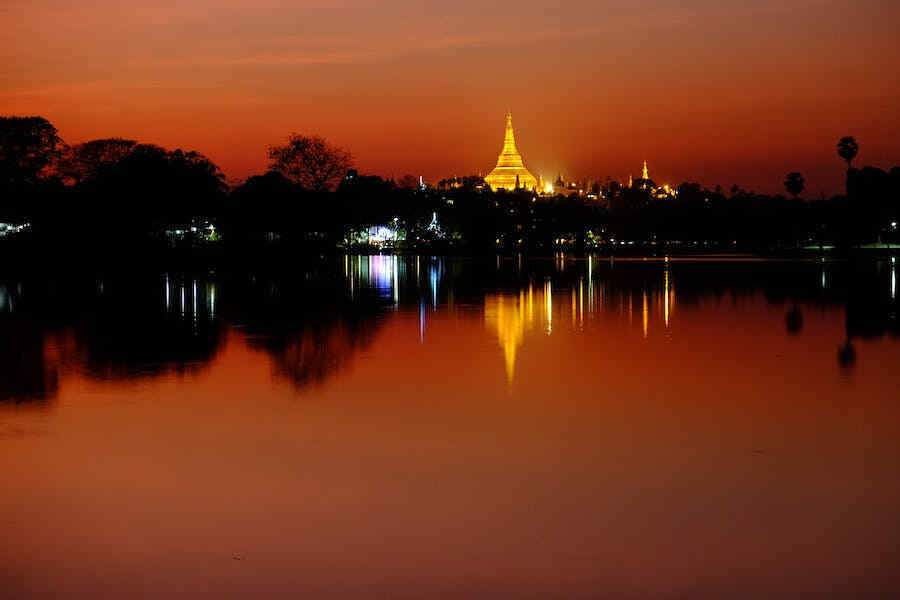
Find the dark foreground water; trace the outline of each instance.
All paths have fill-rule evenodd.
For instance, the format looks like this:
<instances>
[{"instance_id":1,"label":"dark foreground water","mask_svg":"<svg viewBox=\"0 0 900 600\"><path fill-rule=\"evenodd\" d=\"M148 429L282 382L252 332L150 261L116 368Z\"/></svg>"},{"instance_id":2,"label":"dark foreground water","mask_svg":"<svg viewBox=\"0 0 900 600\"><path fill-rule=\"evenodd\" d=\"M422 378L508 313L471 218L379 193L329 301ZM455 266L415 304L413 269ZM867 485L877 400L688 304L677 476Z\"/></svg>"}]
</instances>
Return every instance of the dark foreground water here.
<instances>
[{"instance_id":1,"label":"dark foreground water","mask_svg":"<svg viewBox=\"0 0 900 600\"><path fill-rule=\"evenodd\" d=\"M886 597L900 594L900 328L895 264L889 260L852 264L838 262L527 260L476 261L382 257L351 257L281 272L46 274L0 280L0 598L475 597L639 598Z\"/></svg>"}]
</instances>

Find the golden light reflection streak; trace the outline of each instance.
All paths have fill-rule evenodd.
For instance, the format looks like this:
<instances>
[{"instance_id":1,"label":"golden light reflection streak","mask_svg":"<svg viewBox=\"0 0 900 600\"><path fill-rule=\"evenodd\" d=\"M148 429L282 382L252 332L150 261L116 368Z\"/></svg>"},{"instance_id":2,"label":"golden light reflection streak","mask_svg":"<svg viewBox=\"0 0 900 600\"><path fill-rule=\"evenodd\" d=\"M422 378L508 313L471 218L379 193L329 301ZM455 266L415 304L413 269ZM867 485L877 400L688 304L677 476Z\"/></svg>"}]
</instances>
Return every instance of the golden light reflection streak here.
<instances>
[{"instance_id":1,"label":"golden light reflection streak","mask_svg":"<svg viewBox=\"0 0 900 600\"><path fill-rule=\"evenodd\" d=\"M572 324L573 330L576 326L577 312L577 304L576 291L574 286L571 291L571 316Z\"/></svg>"},{"instance_id":2,"label":"golden light reflection streak","mask_svg":"<svg viewBox=\"0 0 900 600\"><path fill-rule=\"evenodd\" d=\"M529 322L532 322L534 317L534 304L533 289L533 285L530 281L528 292L528 303L527 310L528 314L527 317Z\"/></svg>"},{"instance_id":3,"label":"golden light reflection streak","mask_svg":"<svg viewBox=\"0 0 900 600\"><path fill-rule=\"evenodd\" d=\"M526 326L531 327L531 321L526 319L525 296L523 289L518 296L490 295L485 297L485 324L493 328L504 355L505 372L508 385L512 385L515 375L515 369L518 351L523 344Z\"/></svg>"},{"instance_id":4,"label":"golden light reflection streak","mask_svg":"<svg viewBox=\"0 0 900 600\"><path fill-rule=\"evenodd\" d=\"M648 309L648 302L647 293L645 289L642 293L642 316L643 336L645 340L648 336L648 322L649 318Z\"/></svg>"},{"instance_id":5,"label":"golden light reflection streak","mask_svg":"<svg viewBox=\"0 0 900 600\"><path fill-rule=\"evenodd\" d=\"M552 334L552 282L548 279L545 284L545 316L547 328L546 331L548 336Z\"/></svg>"},{"instance_id":6,"label":"golden light reflection streak","mask_svg":"<svg viewBox=\"0 0 900 600\"><path fill-rule=\"evenodd\" d=\"M676 298L675 285L674 281L670 283L669 298L669 308L670 318L674 318L675 309L676 305Z\"/></svg>"},{"instance_id":7,"label":"golden light reflection streak","mask_svg":"<svg viewBox=\"0 0 900 600\"><path fill-rule=\"evenodd\" d=\"M584 302L584 289L583 280L579 278L579 289L578 293L579 299L579 327L583 328Z\"/></svg>"},{"instance_id":8,"label":"golden light reflection streak","mask_svg":"<svg viewBox=\"0 0 900 600\"><path fill-rule=\"evenodd\" d=\"M670 327L669 326L669 272L667 267L664 273L664 319L666 328Z\"/></svg>"}]
</instances>

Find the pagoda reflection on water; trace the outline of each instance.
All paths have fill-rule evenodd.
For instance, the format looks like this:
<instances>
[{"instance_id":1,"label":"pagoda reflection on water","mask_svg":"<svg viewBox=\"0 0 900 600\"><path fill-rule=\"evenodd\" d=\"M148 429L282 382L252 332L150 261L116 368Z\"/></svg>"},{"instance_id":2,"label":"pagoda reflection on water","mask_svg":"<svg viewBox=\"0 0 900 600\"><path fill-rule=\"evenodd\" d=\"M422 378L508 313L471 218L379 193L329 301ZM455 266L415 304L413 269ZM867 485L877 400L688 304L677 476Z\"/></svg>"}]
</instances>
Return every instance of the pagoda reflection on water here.
<instances>
[{"instance_id":1,"label":"pagoda reflection on water","mask_svg":"<svg viewBox=\"0 0 900 600\"><path fill-rule=\"evenodd\" d=\"M671 326L675 303L675 287L670 275L668 257L661 261L662 269L640 285L626 286L598 277L596 267L613 264L614 259L602 260L591 254L581 261L563 253L556 253L553 263L553 275L538 283L531 279L503 289L485 291L480 302L485 328L494 336L502 352L507 384L513 385L522 351L529 339L537 333L550 336L559 330L584 331L585 324L603 314L624 320L646 339L655 331L668 332ZM374 292L388 310L397 311L417 307L419 343L425 343L428 322L436 312L454 313L457 309L454 299L454 286L447 279L449 271L443 258L435 257L384 255L345 255L343 268L350 299L365 298L365 291ZM514 260L497 257L497 273L513 268L518 272L522 267L521 255Z\"/></svg>"},{"instance_id":2,"label":"pagoda reflection on water","mask_svg":"<svg viewBox=\"0 0 900 600\"><path fill-rule=\"evenodd\" d=\"M594 259L589 256L585 266L587 270L585 275L556 287L549 278L540 286L531 282L515 291L493 292L484 295L484 321L487 329L494 333L503 352L507 384L512 385L515 379L517 362L528 338L536 332L548 336L561 327L584 332L585 321L596 318L601 312L626 320L629 327L639 321L643 339L649 338L653 321L662 322L661 331L667 332L670 327L675 304L675 291L668 266L663 270L661 280L637 289L618 289L607 282L597 281L591 273ZM557 260L565 262L567 258L558 256Z\"/></svg>"}]
</instances>

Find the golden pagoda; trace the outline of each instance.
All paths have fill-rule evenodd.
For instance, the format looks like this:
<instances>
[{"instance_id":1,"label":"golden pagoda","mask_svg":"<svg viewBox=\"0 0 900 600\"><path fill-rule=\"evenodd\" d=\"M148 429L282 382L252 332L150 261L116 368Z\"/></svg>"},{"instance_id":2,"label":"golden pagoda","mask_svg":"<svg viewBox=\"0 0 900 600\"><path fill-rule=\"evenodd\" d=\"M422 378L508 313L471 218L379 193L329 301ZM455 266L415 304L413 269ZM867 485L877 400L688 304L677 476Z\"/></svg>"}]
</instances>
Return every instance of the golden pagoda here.
<instances>
[{"instance_id":1,"label":"golden pagoda","mask_svg":"<svg viewBox=\"0 0 900 600\"><path fill-rule=\"evenodd\" d=\"M506 123L503 147L498 159L496 167L485 177L485 181L494 192L500 189L511 190L521 189L532 190L537 187L537 179L526 169L521 155L516 146L512 123L511 112L506 114Z\"/></svg>"}]
</instances>

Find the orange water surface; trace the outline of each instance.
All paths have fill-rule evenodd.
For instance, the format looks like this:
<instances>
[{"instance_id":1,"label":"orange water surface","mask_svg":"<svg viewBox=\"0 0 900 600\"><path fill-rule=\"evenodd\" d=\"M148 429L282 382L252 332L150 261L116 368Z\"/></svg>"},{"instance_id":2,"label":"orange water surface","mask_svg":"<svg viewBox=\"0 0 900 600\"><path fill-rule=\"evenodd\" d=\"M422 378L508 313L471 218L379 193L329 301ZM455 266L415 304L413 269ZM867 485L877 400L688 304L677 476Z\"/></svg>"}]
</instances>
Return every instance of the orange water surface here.
<instances>
[{"instance_id":1,"label":"orange water surface","mask_svg":"<svg viewBox=\"0 0 900 600\"><path fill-rule=\"evenodd\" d=\"M900 380L895 265L887 260L870 264L579 259L482 261L383 257L345 257L303 273L159 273L65 279L9 278L0 289L0 571L2 598L449 597L554 598L887 597L900 593Z\"/></svg>"}]
</instances>

